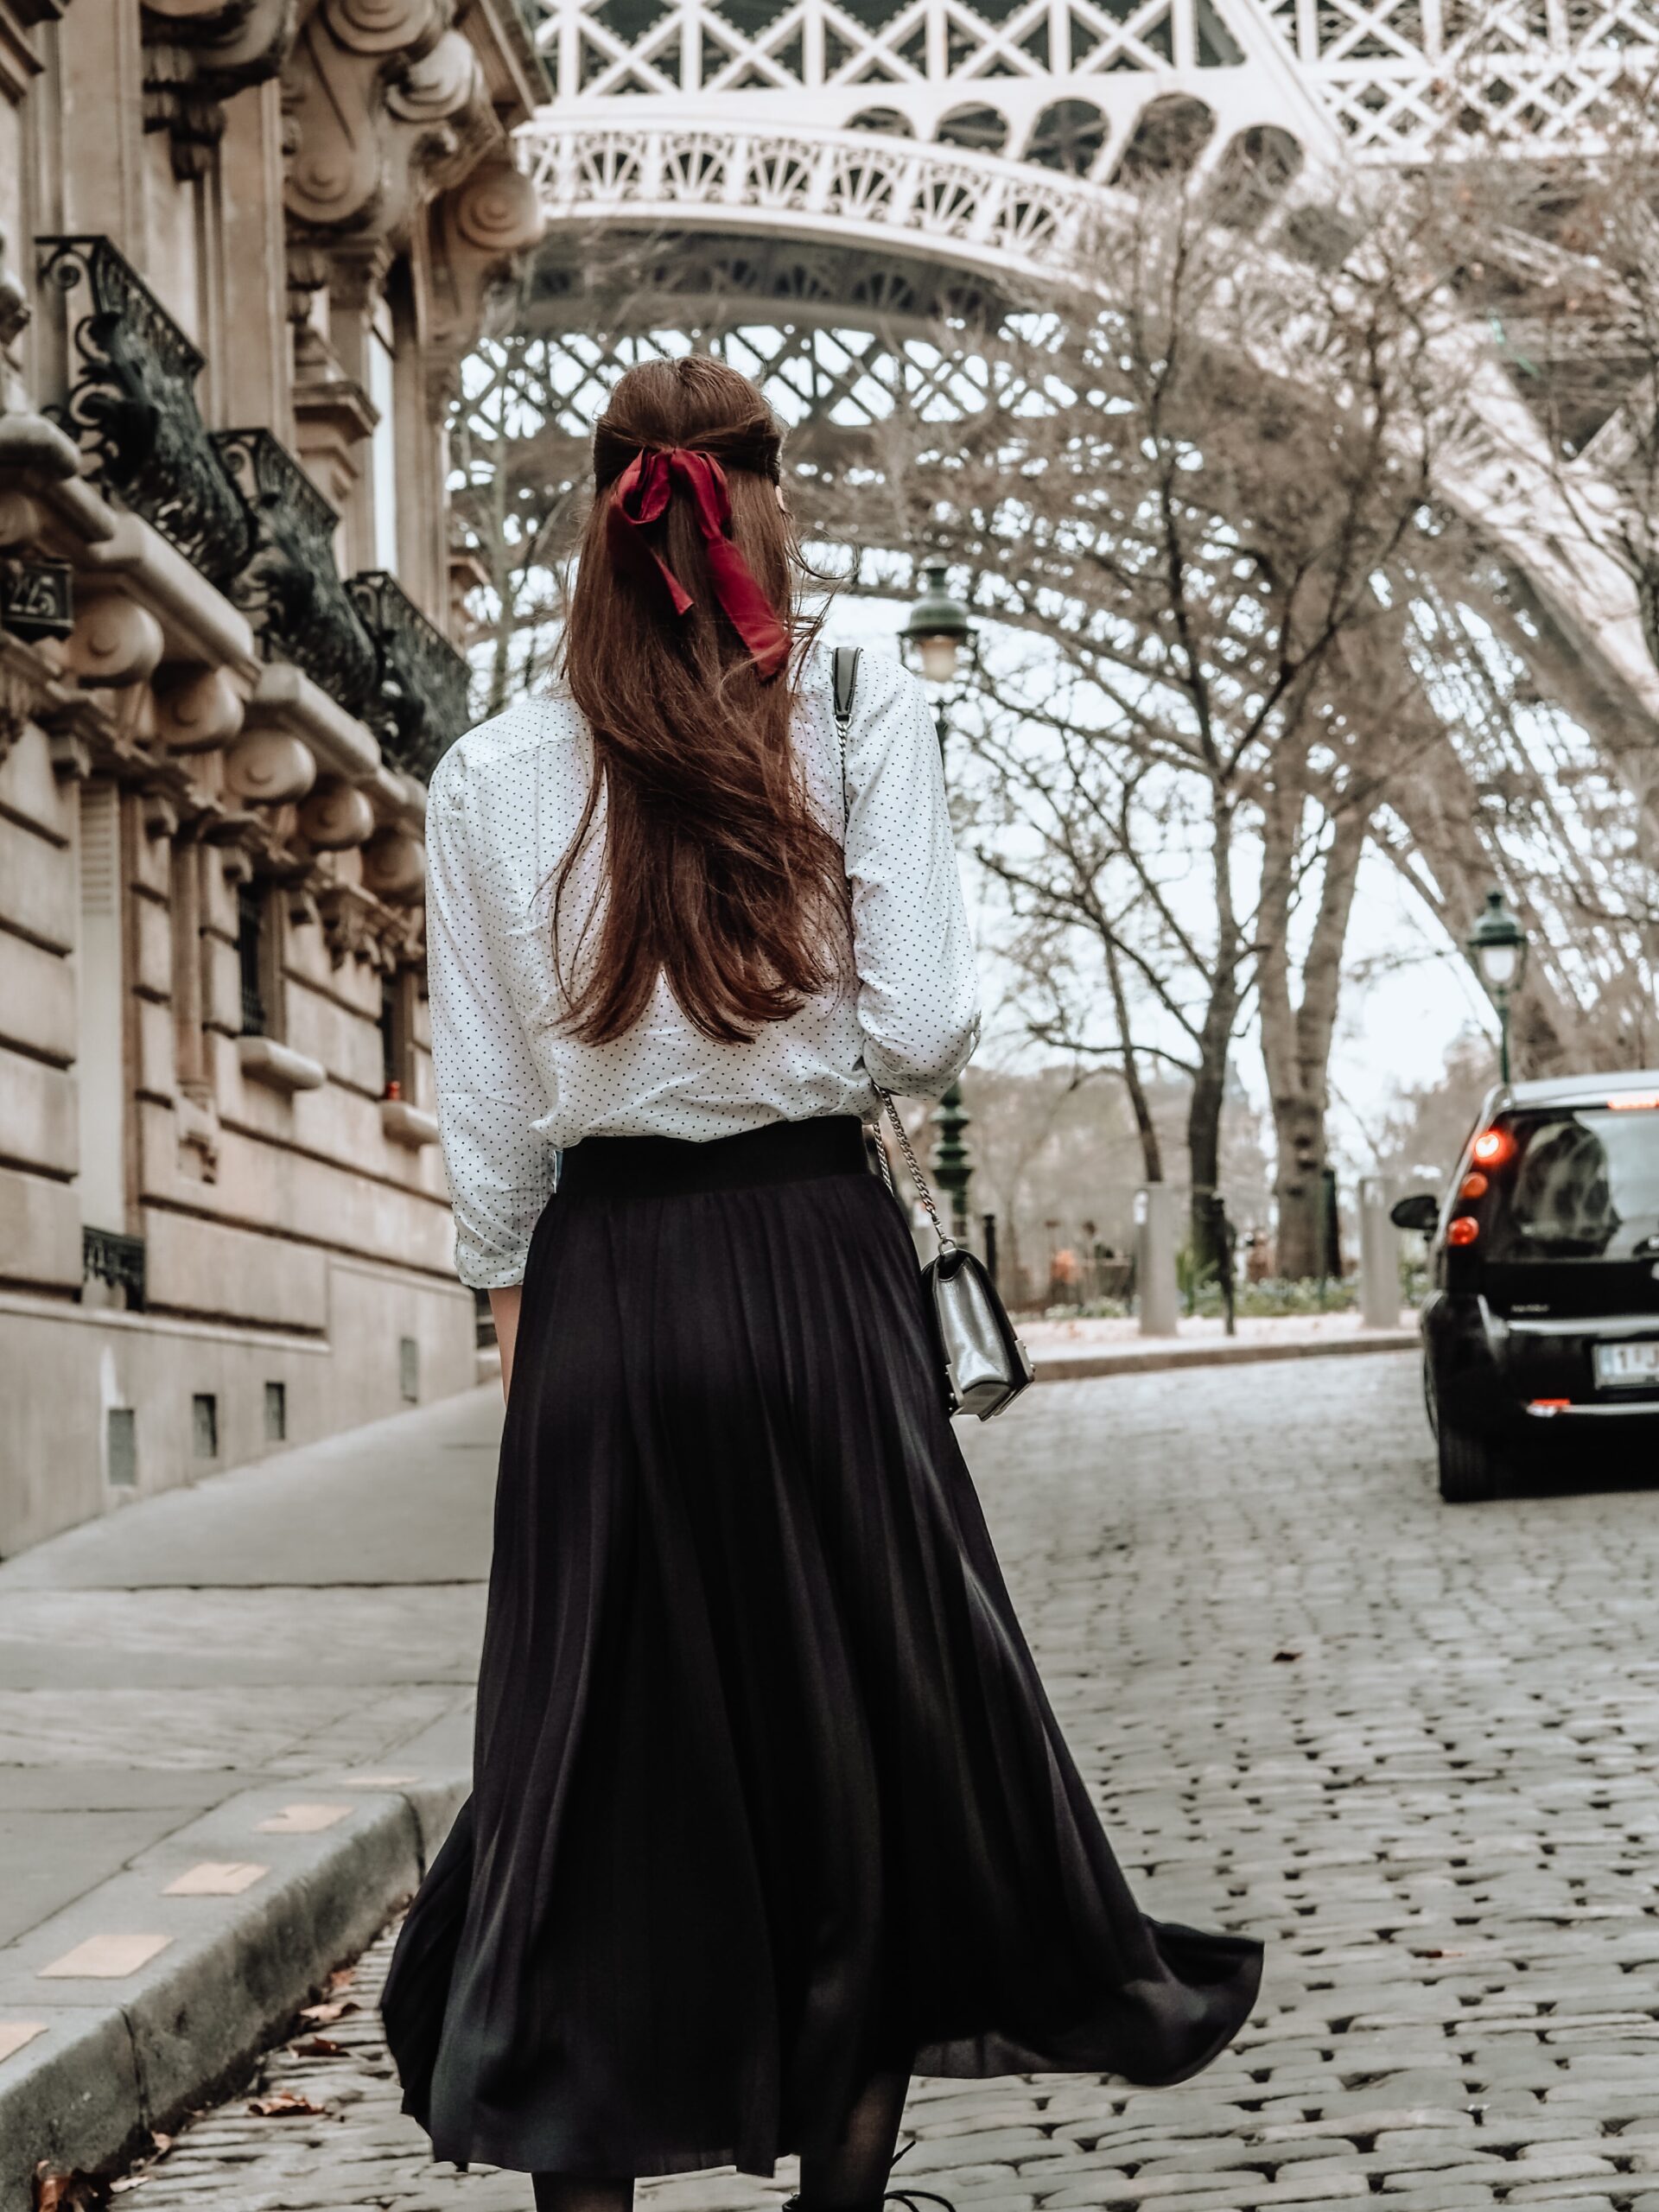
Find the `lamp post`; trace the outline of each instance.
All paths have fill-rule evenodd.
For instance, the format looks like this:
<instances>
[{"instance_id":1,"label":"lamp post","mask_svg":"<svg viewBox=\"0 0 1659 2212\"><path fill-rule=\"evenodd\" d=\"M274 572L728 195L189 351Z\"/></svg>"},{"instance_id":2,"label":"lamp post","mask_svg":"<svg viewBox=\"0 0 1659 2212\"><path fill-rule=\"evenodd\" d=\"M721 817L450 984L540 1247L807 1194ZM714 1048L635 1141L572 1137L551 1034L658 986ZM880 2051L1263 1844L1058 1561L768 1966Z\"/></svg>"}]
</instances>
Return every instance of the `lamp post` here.
<instances>
[{"instance_id":1,"label":"lamp post","mask_svg":"<svg viewBox=\"0 0 1659 2212\"><path fill-rule=\"evenodd\" d=\"M909 612L899 638L925 682L946 687L957 678L963 651L976 645L976 632L967 605L950 594L947 563L936 558L922 563L923 589Z\"/></svg>"},{"instance_id":2,"label":"lamp post","mask_svg":"<svg viewBox=\"0 0 1659 2212\"><path fill-rule=\"evenodd\" d=\"M1513 1000L1520 989L1525 969L1528 946L1526 936L1515 915L1507 908L1499 888L1491 889L1467 940L1468 953L1497 1011L1500 1026L1500 1062L1502 1080L1507 1087L1510 1080L1510 1016Z\"/></svg>"},{"instance_id":3,"label":"lamp post","mask_svg":"<svg viewBox=\"0 0 1659 2212\"><path fill-rule=\"evenodd\" d=\"M950 594L946 562L937 558L922 563L923 590L910 609L900 635L901 648L925 681L943 690L957 680L963 652L976 652L977 636L967 604ZM950 1200L952 1237L965 1246L969 1237L969 1191L973 1169L963 1136L971 1120L963 1104L959 1082L952 1081L930 1118L938 1133L931 1160L935 1179ZM935 714L942 760L949 731L943 697Z\"/></svg>"}]
</instances>

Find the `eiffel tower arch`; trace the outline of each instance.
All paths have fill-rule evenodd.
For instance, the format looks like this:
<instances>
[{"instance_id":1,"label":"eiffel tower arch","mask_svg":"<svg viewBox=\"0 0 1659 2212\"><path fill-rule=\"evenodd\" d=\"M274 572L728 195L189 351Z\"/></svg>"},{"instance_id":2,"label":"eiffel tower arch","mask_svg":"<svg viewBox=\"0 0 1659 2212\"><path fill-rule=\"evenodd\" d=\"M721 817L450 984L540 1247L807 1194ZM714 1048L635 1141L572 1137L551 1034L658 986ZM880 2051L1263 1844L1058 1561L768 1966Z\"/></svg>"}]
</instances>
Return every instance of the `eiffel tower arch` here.
<instances>
[{"instance_id":1,"label":"eiffel tower arch","mask_svg":"<svg viewBox=\"0 0 1659 2212\"><path fill-rule=\"evenodd\" d=\"M842 450L880 421L901 379L913 404L972 411L983 402L970 358L940 353L942 324L983 331L1058 282L1074 284L1090 233L1160 167L1265 196L1270 222L1333 200L1357 170L1455 156L1465 145L1560 156L1586 145L1605 86L1635 54L1659 61L1659 12L1643 0L552 0L536 30L557 95L519 135L519 160L535 182L549 230L511 346L542 349L543 385L561 396L543 433L546 465L571 472L610 383L632 358L692 342L721 350L764 384L802 452ZM1495 870L1543 918L1582 906L1589 887L1581 835L1558 835L1585 740L1619 775L1651 746L1659 681L1628 579L1566 528L1545 467L1526 465L1524 410L1495 370L1491 406L1510 415L1506 435L1448 493L1484 517L1508 572L1507 677L1470 647L1458 737L1416 793L1390 849L1454 926ZM1537 976L1558 1035L1591 1037L1610 991L1651 990L1650 949L1633 939L1586 965L1542 957ZM1505 846L1477 801L1497 788L1518 794L1533 835ZM1554 720L1516 713L1526 690L1554 707Z\"/></svg>"}]
</instances>

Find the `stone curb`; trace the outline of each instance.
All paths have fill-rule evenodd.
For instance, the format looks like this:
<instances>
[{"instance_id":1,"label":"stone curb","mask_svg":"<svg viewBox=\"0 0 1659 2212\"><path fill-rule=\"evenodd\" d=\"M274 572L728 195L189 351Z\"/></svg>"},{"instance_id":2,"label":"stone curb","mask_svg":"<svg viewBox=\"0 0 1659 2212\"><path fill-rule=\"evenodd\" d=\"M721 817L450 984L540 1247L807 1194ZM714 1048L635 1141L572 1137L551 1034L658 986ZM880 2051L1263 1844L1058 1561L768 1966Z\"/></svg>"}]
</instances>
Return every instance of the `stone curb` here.
<instances>
[{"instance_id":1,"label":"stone curb","mask_svg":"<svg viewBox=\"0 0 1659 2212\"><path fill-rule=\"evenodd\" d=\"M41 2030L0 2063L0 2212L32 2212L34 2170L43 2159L57 2171L106 2171L235 2080L339 1965L356 1957L419 1880L467 1792L467 1778L450 1775L383 1787L337 1774L264 1786L230 1799L134 1858L124 1870L0 1952L0 2039L9 2026L37 2023ZM166 1936L166 1947L135 1972L115 1978L41 1978L41 1969L96 1936ZM237 1896L165 1896L166 1886L193 1866L262 1862L268 1871ZM259 1825L297 1803L346 1808L321 1832L270 1833Z\"/></svg>"},{"instance_id":2,"label":"stone curb","mask_svg":"<svg viewBox=\"0 0 1659 2212\"><path fill-rule=\"evenodd\" d=\"M1057 1382L1179 1369L1415 1350L1421 1340L1415 1328L1392 1331L1373 1331L1348 1339L1321 1338L1282 1342L1224 1338L1090 1353L1033 1355L1036 1382Z\"/></svg>"}]
</instances>

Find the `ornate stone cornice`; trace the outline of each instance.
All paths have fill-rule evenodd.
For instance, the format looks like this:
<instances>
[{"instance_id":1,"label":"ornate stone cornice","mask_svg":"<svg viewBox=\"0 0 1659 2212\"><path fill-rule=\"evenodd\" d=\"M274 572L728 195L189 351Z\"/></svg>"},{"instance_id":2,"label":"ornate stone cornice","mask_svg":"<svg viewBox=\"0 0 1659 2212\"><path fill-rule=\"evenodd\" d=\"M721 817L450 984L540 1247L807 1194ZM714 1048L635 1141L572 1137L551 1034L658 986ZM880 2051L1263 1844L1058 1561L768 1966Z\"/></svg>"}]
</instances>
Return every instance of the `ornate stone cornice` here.
<instances>
[{"instance_id":1,"label":"ornate stone cornice","mask_svg":"<svg viewBox=\"0 0 1659 2212\"><path fill-rule=\"evenodd\" d=\"M293 44L298 0L143 0L141 14L144 47L144 129L169 132L174 173L181 181L203 176L225 126L223 103L239 91L277 75Z\"/></svg>"},{"instance_id":2,"label":"ornate stone cornice","mask_svg":"<svg viewBox=\"0 0 1659 2212\"><path fill-rule=\"evenodd\" d=\"M500 135L478 60L469 41L453 27L453 0L321 0L305 23L283 71L283 99L292 140L284 197L302 286L310 274L302 266L307 251L336 247L346 240L406 240L414 214L426 200L460 180Z\"/></svg>"}]
</instances>

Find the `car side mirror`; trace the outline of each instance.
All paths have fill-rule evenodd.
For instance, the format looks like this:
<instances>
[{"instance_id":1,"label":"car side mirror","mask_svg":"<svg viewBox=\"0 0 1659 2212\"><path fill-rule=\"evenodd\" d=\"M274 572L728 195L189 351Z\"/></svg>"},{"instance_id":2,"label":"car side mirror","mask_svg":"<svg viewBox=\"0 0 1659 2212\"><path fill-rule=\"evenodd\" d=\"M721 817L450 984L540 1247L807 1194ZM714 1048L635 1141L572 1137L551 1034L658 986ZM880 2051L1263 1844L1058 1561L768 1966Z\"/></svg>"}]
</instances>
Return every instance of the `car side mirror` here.
<instances>
[{"instance_id":1,"label":"car side mirror","mask_svg":"<svg viewBox=\"0 0 1659 2212\"><path fill-rule=\"evenodd\" d=\"M1431 1234L1438 1225L1440 1205L1438 1200L1432 1193L1418 1192L1399 1199L1390 1210L1390 1219L1397 1228Z\"/></svg>"}]
</instances>

